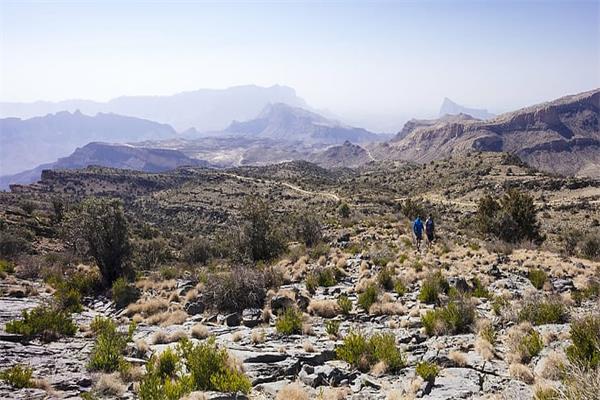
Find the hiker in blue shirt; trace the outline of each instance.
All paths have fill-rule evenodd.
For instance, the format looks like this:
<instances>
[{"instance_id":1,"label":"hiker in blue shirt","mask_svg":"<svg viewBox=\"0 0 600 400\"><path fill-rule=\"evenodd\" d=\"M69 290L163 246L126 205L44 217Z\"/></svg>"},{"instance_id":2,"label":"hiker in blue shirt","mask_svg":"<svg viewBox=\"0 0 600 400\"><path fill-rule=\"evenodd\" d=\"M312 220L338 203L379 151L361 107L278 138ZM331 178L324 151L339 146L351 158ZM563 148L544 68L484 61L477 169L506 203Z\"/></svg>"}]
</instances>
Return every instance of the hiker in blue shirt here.
<instances>
[{"instance_id":1,"label":"hiker in blue shirt","mask_svg":"<svg viewBox=\"0 0 600 400\"><path fill-rule=\"evenodd\" d=\"M432 215L430 214L427 219L425 223L425 232L427 237L428 243L428 248L432 245L435 238L434 232L435 226Z\"/></svg>"},{"instance_id":2,"label":"hiker in blue shirt","mask_svg":"<svg viewBox=\"0 0 600 400\"><path fill-rule=\"evenodd\" d=\"M421 243L423 230L424 226L420 218L420 216L417 216L417 217L413 223L413 231L415 235L417 251L420 251L420 245Z\"/></svg>"}]
</instances>

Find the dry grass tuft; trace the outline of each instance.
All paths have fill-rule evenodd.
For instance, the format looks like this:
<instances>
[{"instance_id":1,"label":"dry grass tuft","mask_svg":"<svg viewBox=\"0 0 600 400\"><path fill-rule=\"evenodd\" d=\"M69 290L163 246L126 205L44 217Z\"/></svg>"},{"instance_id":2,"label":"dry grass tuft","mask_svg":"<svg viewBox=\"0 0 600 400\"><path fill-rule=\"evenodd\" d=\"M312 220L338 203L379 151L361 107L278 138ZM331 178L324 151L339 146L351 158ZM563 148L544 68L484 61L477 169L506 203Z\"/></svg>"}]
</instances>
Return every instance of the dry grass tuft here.
<instances>
[{"instance_id":1,"label":"dry grass tuft","mask_svg":"<svg viewBox=\"0 0 600 400\"><path fill-rule=\"evenodd\" d=\"M303 343L303 349L305 352L312 353L316 351L315 347L314 346L309 340L305 340Z\"/></svg>"},{"instance_id":2,"label":"dry grass tuft","mask_svg":"<svg viewBox=\"0 0 600 400\"><path fill-rule=\"evenodd\" d=\"M257 344L264 343L266 338L266 334L265 330L261 328L262 329L253 329L251 333L251 340L253 344Z\"/></svg>"},{"instance_id":3,"label":"dry grass tuft","mask_svg":"<svg viewBox=\"0 0 600 400\"><path fill-rule=\"evenodd\" d=\"M451 351L448 356L450 360L452 360L455 364L456 365L461 367L466 365L467 363L467 357L465 353L458 351Z\"/></svg>"},{"instance_id":4,"label":"dry grass tuft","mask_svg":"<svg viewBox=\"0 0 600 400\"><path fill-rule=\"evenodd\" d=\"M540 361L540 376L546 379L553 380L560 380L562 376L564 367L567 365L567 360L565 355L556 351L552 351L545 357Z\"/></svg>"},{"instance_id":5,"label":"dry grass tuft","mask_svg":"<svg viewBox=\"0 0 600 400\"><path fill-rule=\"evenodd\" d=\"M383 376L387 371L388 367L385 361L378 361L371 369L371 374L372 374L377 377Z\"/></svg>"},{"instance_id":6,"label":"dry grass tuft","mask_svg":"<svg viewBox=\"0 0 600 400\"><path fill-rule=\"evenodd\" d=\"M519 363L512 363L509 367L509 374L527 384L533 384L535 379L533 373L530 368L523 364Z\"/></svg>"},{"instance_id":7,"label":"dry grass tuft","mask_svg":"<svg viewBox=\"0 0 600 400\"><path fill-rule=\"evenodd\" d=\"M485 339L481 337L477 337L475 343L475 350L483 359L488 361L494 358L494 347L490 342Z\"/></svg>"},{"instance_id":8,"label":"dry grass tuft","mask_svg":"<svg viewBox=\"0 0 600 400\"><path fill-rule=\"evenodd\" d=\"M402 315L406 314L406 309L401 303L393 302L375 302L369 309L369 314L374 315Z\"/></svg>"},{"instance_id":9,"label":"dry grass tuft","mask_svg":"<svg viewBox=\"0 0 600 400\"><path fill-rule=\"evenodd\" d=\"M276 400L309 400L309 394L300 383L295 382L289 384L285 386L277 393Z\"/></svg>"},{"instance_id":10,"label":"dry grass tuft","mask_svg":"<svg viewBox=\"0 0 600 400\"><path fill-rule=\"evenodd\" d=\"M337 316L341 311L339 306L335 300L311 300L307 310L310 314L314 314L320 316L324 318L331 318Z\"/></svg>"},{"instance_id":11,"label":"dry grass tuft","mask_svg":"<svg viewBox=\"0 0 600 400\"><path fill-rule=\"evenodd\" d=\"M168 334L163 331L157 331L153 336L152 340L153 344L166 344L176 342L184 338L187 338L187 333L182 330L178 330Z\"/></svg>"},{"instance_id":12,"label":"dry grass tuft","mask_svg":"<svg viewBox=\"0 0 600 400\"><path fill-rule=\"evenodd\" d=\"M170 303L166 300L161 298L146 298L139 300L135 303L128 305L125 314L128 316L132 316L136 314L139 314L145 317L151 316L164 311L168 309Z\"/></svg>"},{"instance_id":13,"label":"dry grass tuft","mask_svg":"<svg viewBox=\"0 0 600 400\"><path fill-rule=\"evenodd\" d=\"M192 337L198 339L203 339L207 338L210 334L208 327L200 323L198 323L192 327L191 332Z\"/></svg>"},{"instance_id":14,"label":"dry grass tuft","mask_svg":"<svg viewBox=\"0 0 600 400\"><path fill-rule=\"evenodd\" d=\"M243 336L242 332L241 331L237 331L232 334L232 341L234 342L238 342L242 340Z\"/></svg>"},{"instance_id":15,"label":"dry grass tuft","mask_svg":"<svg viewBox=\"0 0 600 400\"><path fill-rule=\"evenodd\" d=\"M118 373L114 373L110 374L101 374L98 380L95 385L95 391L99 394L103 396L110 397L119 397L123 395L126 391L126 387L121 380Z\"/></svg>"}]
</instances>

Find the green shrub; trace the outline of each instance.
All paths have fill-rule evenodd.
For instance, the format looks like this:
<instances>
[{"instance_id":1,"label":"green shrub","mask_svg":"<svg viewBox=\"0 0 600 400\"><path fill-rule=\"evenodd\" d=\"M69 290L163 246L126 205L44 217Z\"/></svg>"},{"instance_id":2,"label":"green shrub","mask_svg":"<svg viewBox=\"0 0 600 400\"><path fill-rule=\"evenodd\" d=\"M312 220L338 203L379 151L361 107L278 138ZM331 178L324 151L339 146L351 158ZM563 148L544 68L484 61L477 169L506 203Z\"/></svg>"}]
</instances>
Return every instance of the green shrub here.
<instances>
[{"instance_id":1,"label":"green shrub","mask_svg":"<svg viewBox=\"0 0 600 400\"><path fill-rule=\"evenodd\" d=\"M358 299L358 305L362 307L367 313L371 306L377 301L378 293L377 287L372 284L367 287L363 293L359 294Z\"/></svg>"},{"instance_id":2,"label":"green shrub","mask_svg":"<svg viewBox=\"0 0 600 400\"><path fill-rule=\"evenodd\" d=\"M594 369L600 366L600 315L589 315L571 323L570 332L571 340L573 344L566 349L567 357L571 363L580 365L587 369Z\"/></svg>"},{"instance_id":3,"label":"green shrub","mask_svg":"<svg viewBox=\"0 0 600 400\"><path fill-rule=\"evenodd\" d=\"M404 357L400 350L396 347L394 334L388 333L378 333L368 338L360 332L351 331L344 339L343 344L336 348L336 354L337 358L342 360L361 371L366 371L375 364L380 361L385 362L389 371L396 372L405 366L406 362Z\"/></svg>"},{"instance_id":4,"label":"green shrub","mask_svg":"<svg viewBox=\"0 0 600 400\"><path fill-rule=\"evenodd\" d=\"M370 347L372 348L372 356L375 362L384 361L389 372L396 372L406 365L406 361L403 355L395 343L395 335L391 333L375 333L369 340Z\"/></svg>"},{"instance_id":5,"label":"green shrub","mask_svg":"<svg viewBox=\"0 0 600 400\"><path fill-rule=\"evenodd\" d=\"M117 371L121 371L129 367L123 356L127 344L132 338L135 328L134 324L130 325L128 333L119 332L116 325L112 320L99 318L93 321L90 328L97 333L96 341L92 350L88 367L91 371L102 371L108 373Z\"/></svg>"},{"instance_id":6,"label":"green shrub","mask_svg":"<svg viewBox=\"0 0 600 400\"><path fill-rule=\"evenodd\" d=\"M393 289L394 287L395 270L393 266L386 266L381 268L381 269L377 276L377 281L380 287L388 291Z\"/></svg>"},{"instance_id":7,"label":"green shrub","mask_svg":"<svg viewBox=\"0 0 600 400\"><path fill-rule=\"evenodd\" d=\"M319 285L318 276L314 273L312 272L306 275L305 282L306 287L309 292L309 293L314 294Z\"/></svg>"},{"instance_id":8,"label":"green shrub","mask_svg":"<svg viewBox=\"0 0 600 400\"><path fill-rule=\"evenodd\" d=\"M124 278L120 277L113 282L111 290L111 295L114 302L117 307L121 308L125 307L131 303L136 301L139 297L139 291L135 286L128 284Z\"/></svg>"},{"instance_id":9,"label":"green shrub","mask_svg":"<svg viewBox=\"0 0 600 400\"><path fill-rule=\"evenodd\" d=\"M543 270L539 269L531 269L528 274L528 278L534 287L539 290L543 288L544 285L547 280L547 275Z\"/></svg>"},{"instance_id":10,"label":"green shrub","mask_svg":"<svg viewBox=\"0 0 600 400\"><path fill-rule=\"evenodd\" d=\"M406 295L407 289L405 285L402 280L398 279L394 284L394 291L400 296Z\"/></svg>"},{"instance_id":11,"label":"green shrub","mask_svg":"<svg viewBox=\"0 0 600 400\"><path fill-rule=\"evenodd\" d=\"M447 294L450 288L448 283L446 279L441 272L442 271L437 271L426 278L423 282L418 297L419 301L429 304L434 304L439 302L439 295L442 293Z\"/></svg>"},{"instance_id":12,"label":"green shrub","mask_svg":"<svg viewBox=\"0 0 600 400\"><path fill-rule=\"evenodd\" d=\"M580 244L580 251L582 256L591 260L596 260L600 259L600 231L596 230L595 232L591 232L585 235L583 239Z\"/></svg>"},{"instance_id":13,"label":"green shrub","mask_svg":"<svg viewBox=\"0 0 600 400\"><path fill-rule=\"evenodd\" d=\"M511 189L498 201L489 194L480 199L476 219L478 229L485 235L490 235L510 243L517 243L525 240L542 241L543 239L540 233L540 225L537 219L537 212L532 196L514 189Z\"/></svg>"},{"instance_id":14,"label":"green shrub","mask_svg":"<svg viewBox=\"0 0 600 400\"><path fill-rule=\"evenodd\" d=\"M339 331L340 321L336 320L326 320L325 323L325 328L326 332L328 335L337 336Z\"/></svg>"},{"instance_id":15,"label":"green shrub","mask_svg":"<svg viewBox=\"0 0 600 400\"><path fill-rule=\"evenodd\" d=\"M0 259L0 278L4 278L6 275L11 274L15 272L14 264L8 260Z\"/></svg>"},{"instance_id":16,"label":"green shrub","mask_svg":"<svg viewBox=\"0 0 600 400\"><path fill-rule=\"evenodd\" d=\"M463 296L452 300L444 307L437 308L433 310L428 311L421 319L422 324L428 336L444 334L459 334L469 332L475 319L475 310L473 305L468 297Z\"/></svg>"},{"instance_id":17,"label":"green shrub","mask_svg":"<svg viewBox=\"0 0 600 400\"><path fill-rule=\"evenodd\" d=\"M342 314L347 315L352 311L353 306L352 302L347 296L342 294L338 297L337 302L338 306L339 306L342 313Z\"/></svg>"},{"instance_id":18,"label":"green shrub","mask_svg":"<svg viewBox=\"0 0 600 400\"><path fill-rule=\"evenodd\" d=\"M25 310L22 311L22 319L10 321L6 325L6 332L25 335L30 337L35 336L39 336L43 341L48 342L58 339L61 336L73 336L77 330L77 328L68 312L59 310L44 306L39 306L29 311Z\"/></svg>"},{"instance_id":19,"label":"green shrub","mask_svg":"<svg viewBox=\"0 0 600 400\"><path fill-rule=\"evenodd\" d=\"M539 388L535 391L533 399L536 400L557 400L561 399L560 392L553 388Z\"/></svg>"},{"instance_id":20,"label":"green shrub","mask_svg":"<svg viewBox=\"0 0 600 400\"><path fill-rule=\"evenodd\" d=\"M424 217L426 214L426 210L424 205L420 199L414 199L410 198L406 200L401 206L401 210L402 214L410 220L414 220L418 216Z\"/></svg>"},{"instance_id":21,"label":"green shrub","mask_svg":"<svg viewBox=\"0 0 600 400\"><path fill-rule=\"evenodd\" d=\"M190 375L194 390L227 392L230 393L238 392L249 393L251 389L251 382L242 372L229 366L229 356L227 350L218 348L213 336L204 342L194 345L187 339L183 339L178 346L178 351L181 357L184 361L185 366Z\"/></svg>"},{"instance_id":22,"label":"green shrub","mask_svg":"<svg viewBox=\"0 0 600 400\"><path fill-rule=\"evenodd\" d=\"M334 268L322 268L317 271L317 275L318 281L319 286L327 287L334 286L337 282L335 273L333 269Z\"/></svg>"},{"instance_id":23,"label":"green shrub","mask_svg":"<svg viewBox=\"0 0 600 400\"><path fill-rule=\"evenodd\" d=\"M297 217L295 223L295 227L296 239L308 247L312 247L321 242L323 235L321 223L314 213L306 213Z\"/></svg>"},{"instance_id":24,"label":"green shrub","mask_svg":"<svg viewBox=\"0 0 600 400\"><path fill-rule=\"evenodd\" d=\"M518 314L518 321L528 321L535 325L565 323L568 319L568 312L566 307L560 299L554 298L547 299L535 298L524 303L524 304Z\"/></svg>"},{"instance_id":25,"label":"green shrub","mask_svg":"<svg viewBox=\"0 0 600 400\"><path fill-rule=\"evenodd\" d=\"M494 327L491 323L488 323L481 328L478 335L493 345L496 343L497 335L497 333Z\"/></svg>"},{"instance_id":26,"label":"green shrub","mask_svg":"<svg viewBox=\"0 0 600 400\"><path fill-rule=\"evenodd\" d=\"M255 197L249 197L244 202L241 209L242 225L239 237L240 241L240 245L245 257L253 261L267 261L275 258L283 253L287 248L284 235L278 228L279 224L274 219L272 210L267 203Z\"/></svg>"},{"instance_id":27,"label":"green shrub","mask_svg":"<svg viewBox=\"0 0 600 400\"><path fill-rule=\"evenodd\" d=\"M474 297L483 298L489 298L492 296L488 289L482 284L480 280L477 277L472 280L473 288L472 294Z\"/></svg>"},{"instance_id":28,"label":"green shrub","mask_svg":"<svg viewBox=\"0 0 600 400\"><path fill-rule=\"evenodd\" d=\"M181 363L179 360L179 355L169 350L165 350L160 356L153 355L146 365L146 372L140 384L139 391L139 396L140 400L178 400L194 390L194 383L190 374L182 374L181 367ZM175 354L178 358L174 372L170 371L172 358L171 354ZM168 355L163 356L164 352ZM161 368L161 360L162 362L162 371ZM164 373L169 371L169 374Z\"/></svg>"},{"instance_id":29,"label":"green shrub","mask_svg":"<svg viewBox=\"0 0 600 400\"><path fill-rule=\"evenodd\" d=\"M153 270L166 262L172 258L170 249L166 240L162 238L153 238L146 240L139 240L135 242L134 249L134 256L137 267L142 270Z\"/></svg>"},{"instance_id":30,"label":"green shrub","mask_svg":"<svg viewBox=\"0 0 600 400\"><path fill-rule=\"evenodd\" d=\"M20 365L17 364L9 368L0 371L0 380L4 381L8 384L17 389L33 387L32 377L33 371L31 368Z\"/></svg>"},{"instance_id":31,"label":"green shrub","mask_svg":"<svg viewBox=\"0 0 600 400\"><path fill-rule=\"evenodd\" d=\"M543 342L540 334L534 329L533 329L525 335L523 337L519 342L517 350L521 353L522 357L522 361L529 362L531 359L539 354L543 348Z\"/></svg>"},{"instance_id":32,"label":"green shrub","mask_svg":"<svg viewBox=\"0 0 600 400\"><path fill-rule=\"evenodd\" d=\"M439 368L435 363L424 361L417 364L416 369L416 374L420 376L423 380L432 384L436 381L435 380L439 373Z\"/></svg>"},{"instance_id":33,"label":"green shrub","mask_svg":"<svg viewBox=\"0 0 600 400\"><path fill-rule=\"evenodd\" d=\"M76 289L72 288L65 284L60 284L54 293L54 299L58 308L65 311L70 312L80 312L84 309L81 303L81 295Z\"/></svg>"},{"instance_id":34,"label":"green shrub","mask_svg":"<svg viewBox=\"0 0 600 400\"><path fill-rule=\"evenodd\" d=\"M327 243L321 242L308 249L308 253L311 259L316 260L317 260L322 256L326 256L328 255L330 251L330 247Z\"/></svg>"},{"instance_id":35,"label":"green shrub","mask_svg":"<svg viewBox=\"0 0 600 400\"><path fill-rule=\"evenodd\" d=\"M294 308L288 308L280 315L279 315L275 324L277 332L285 335L300 334L302 333L302 313L298 310Z\"/></svg>"},{"instance_id":36,"label":"green shrub","mask_svg":"<svg viewBox=\"0 0 600 400\"><path fill-rule=\"evenodd\" d=\"M156 361L157 374L158 373L162 379L170 378L174 378L177 376L177 372L180 370L180 359L178 354L171 348L166 348L160 355Z\"/></svg>"},{"instance_id":37,"label":"green shrub","mask_svg":"<svg viewBox=\"0 0 600 400\"><path fill-rule=\"evenodd\" d=\"M349 218L350 216L350 208L348 204L344 202L338 207L338 211L339 215L343 218Z\"/></svg>"},{"instance_id":38,"label":"green shrub","mask_svg":"<svg viewBox=\"0 0 600 400\"><path fill-rule=\"evenodd\" d=\"M201 237L197 237L189 242L184 248L182 252L183 260L187 263L192 265L199 264L205 265L209 260L212 254L212 250L210 242L206 239Z\"/></svg>"},{"instance_id":39,"label":"green shrub","mask_svg":"<svg viewBox=\"0 0 600 400\"><path fill-rule=\"evenodd\" d=\"M6 257L10 258L26 252L30 250L31 246L30 242L27 238L26 232L16 230L12 231L4 230L0 230L0 257Z\"/></svg>"},{"instance_id":40,"label":"green shrub","mask_svg":"<svg viewBox=\"0 0 600 400\"><path fill-rule=\"evenodd\" d=\"M110 287L117 278L125 275L132 252L129 236L128 226L121 200L90 197L83 201L77 209L70 212L65 221L67 239L76 249L93 258L97 263L101 273L102 281L105 287Z\"/></svg>"},{"instance_id":41,"label":"green shrub","mask_svg":"<svg viewBox=\"0 0 600 400\"><path fill-rule=\"evenodd\" d=\"M501 315L502 310L507 307L510 303L508 299L504 296L494 296L492 299L492 309L495 315Z\"/></svg>"}]
</instances>

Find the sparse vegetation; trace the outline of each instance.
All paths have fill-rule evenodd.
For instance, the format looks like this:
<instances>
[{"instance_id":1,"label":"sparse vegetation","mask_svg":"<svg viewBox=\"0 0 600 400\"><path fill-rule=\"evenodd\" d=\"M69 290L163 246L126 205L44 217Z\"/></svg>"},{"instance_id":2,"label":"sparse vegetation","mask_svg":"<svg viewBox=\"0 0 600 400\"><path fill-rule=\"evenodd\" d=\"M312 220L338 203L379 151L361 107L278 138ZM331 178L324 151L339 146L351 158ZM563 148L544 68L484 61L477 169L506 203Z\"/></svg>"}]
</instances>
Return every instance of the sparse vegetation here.
<instances>
[{"instance_id":1,"label":"sparse vegetation","mask_svg":"<svg viewBox=\"0 0 600 400\"><path fill-rule=\"evenodd\" d=\"M499 201L490 195L485 196L481 198L478 205L477 220L477 225L480 231L485 235L490 235L511 243L517 243L523 240L535 241L539 242L543 240L540 231L540 225L537 219L537 211L532 197L526 193L513 189L511 189L503 195Z\"/></svg>"},{"instance_id":2,"label":"sparse vegetation","mask_svg":"<svg viewBox=\"0 0 600 400\"><path fill-rule=\"evenodd\" d=\"M449 290L449 285L446 279L440 271L437 271L426 278L423 282L418 297L419 300L425 303L432 304L439 303L439 294L447 294Z\"/></svg>"},{"instance_id":3,"label":"sparse vegetation","mask_svg":"<svg viewBox=\"0 0 600 400\"><path fill-rule=\"evenodd\" d=\"M100 371L108 373L118 371L127 370L129 366L124 359L123 355L127 342L131 341L135 328L135 324L130 325L128 333L119 332L115 323L111 320L107 318L98 318L93 321L92 329L96 334L96 340L90 358L88 365L89 370Z\"/></svg>"},{"instance_id":4,"label":"sparse vegetation","mask_svg":"<svg viewBox=\"0 0 600 400\"><path fill-rule=\"evenodd\" d=\"M366 311L368 312L371 306L377 301L378 293L377 287L374 285L369 285L363 293L359 294L358 299L358 305L362 307Z\"/></svg>"},{"instance_id":5,"label":"sparse vegetation","mask_svg":"<svg viewBox=\"0 0 600 400\"><path fill-rule=\"evenodd\" d=\"M475 310L473 305L469 298L464 295L452 300L444 307L437 308L428 312L422 316L421 321L425 330L428 335L456 334L465 333L470 331L475 320Z\"/></svg>"},{"instance_id":6,"label":"sparse vegetation","mask_svg":"<svg viewBox=\"0 0 600 400\"><path fill-rule=\"evenodd\" d=\"M22 319L10 321L6 325L6 332L11 333L20 334L31 337L38 336L45 342L53 341L62 336L73 336L78 329L72 320L70 314L66 311L56 310L50 307L44 306L40 306L30 310L24 310L22 313Z\"/></svg>"},{"instance_id":7,"label":"sparse vegetation","mask_svg":"<svg viewBox=\"0 0 600 400\"><path fill-rule=\"evenodd\" d=\"M341 310L342 314L347 315L352 311L353 305L351 300L345 295L340 295L337 300L337 303Z\"/></svg>"},{"instance_id":8,"label":"sparse vegetation","mask_svg":"<svg viewBox=\"0 0 600 400\"><path fill-rule=\"evenodd\" d=\"M336 354L338 358L348 363L353 367L362 371L366 371L378 362L383 361L390 372L396 372L405 366L406 362L404 356L395 344L395 336L390 333L378 333L368 338L360 332L352 331L344 338L344 342L336 350Z\"/></svg>"},{"instance_id":9,"label":"sparse vegetation","mask_svg":"<svg viewBox=\"0 0 600 400\"><path fill-rule=\"evenodd\" d=\"M242 310L246 308L262 308L266 294L265 281L264 273L248 267L237 267L229 271L212 274L206 283L205 289L203 294L206 302L218 310L234 312Z\"/></svg>"},{"instance_id":10,"label":"sparse vegetation","mask_svg":"<svg viewBox=\"0 0 600 400\"><path fill-rule=\"evenodd\" d=\"M435 363L424 361L417 364L416 369L416 374L420 376L423 380L432 384L436 381L435 380L439 373L439 368Z\"/></svg>"},{"instance_id":11,"label":"sparse vegetation","mask_svg":"<svg viewBox=\"0 0 600 400\"><path fill-rule=\"evenodd\" d=\"M277 320L275 325L278 332L285 335L300 334L302 333L302 313L298 310L294 308L286 308L282 314L278 316Z\"/></svg>"},{"instance_id":12,"label":"sparse vegetation","mask_svg":"<svg viewBox=\"0 0 600 400\"><path fill-rule=\"evenodd\" d=\"M101 198L88 198L82 202L78 209L68 214L66 224L68 234L67 239L77 250L89 255L95 260L100 270L103 283L106 287L110 287L117 278L124 276L127 271L129 260L132 252L129 235L127 221L124 214L122 203L118 200L108 200Z\"/></svg>"},{"instance_id":13,"label":"sparse vegetation","mask_svg":"<svg viewBox=\"0 0 600 400\"><path fill-rule=\"evenodd\" d=\"M548 278L546 273L543 270L539 269L531 269L528 274L528 278L534 287L539 290L542 289Z\"/></svg>"},{"instance_id":14,"label":"sparse vegetation","mask_svg":"<svg viewBox=\"0 0 600 400\"><path fill-rule=\"evenodd\" d=\"M570 362L581 366L586 369L598 369L600 366L600 315L589 315L571 322L570 333L572 344L566 350L567 355Z\"/></svg>"},{"instance_id":15,"label":"sparse vegetation","mask_svg":"<svg viewBox=\"0 0 600 400\"><path fill-rule=\"evenodd\" d=\"M568 319L568 312L563 302L557 298L542 298L536 297L524 302L524 303L518 314L519 321L528 321L535 325L558 323L565 323Z\"/></svg>"},{"instance_id":16,"label":"sparse vegetation","mask_svg":"<svg viewBox=\"0 0 600 400\"><path fill-rule=\"evenodd\" d=\"M0 380L4 381L8 384L17 389L33 387L32 377L33 371L31 368L17 364L9 368L0 371Z\"/></svg>"}]
</instances>

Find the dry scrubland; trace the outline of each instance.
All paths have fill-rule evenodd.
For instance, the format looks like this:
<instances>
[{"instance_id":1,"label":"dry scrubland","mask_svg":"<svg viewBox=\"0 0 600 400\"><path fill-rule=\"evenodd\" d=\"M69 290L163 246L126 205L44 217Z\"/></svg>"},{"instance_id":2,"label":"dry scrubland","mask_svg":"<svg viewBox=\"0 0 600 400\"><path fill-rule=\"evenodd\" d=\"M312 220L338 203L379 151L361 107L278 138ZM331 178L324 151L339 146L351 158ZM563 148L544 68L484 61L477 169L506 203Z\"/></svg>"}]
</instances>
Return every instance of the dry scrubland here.
<instances>
[{"instance_id":1,"label":"dry scrubland","mask_svg":"<svg viewBox=\"0 0 600 400\"><path fill-rule=\"evenodd\" d=\"M503 154L475 154L418 166L404 163L373 163L357 170L325 170L304 162L223 170L185 168L160 175L97 168L46 173L41 183L0 194L0 397L25 399L79 396L84 398L197 399L347 399L478 398L597 399L600 392L600 180L549 176L529 169L514 158ZM409 217L427 211L437 217L438 241L416 253L412 243Z\"/></svg>"}]
</instances>

